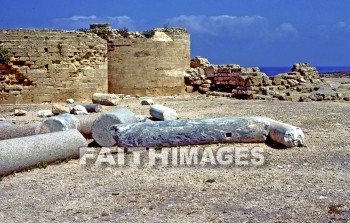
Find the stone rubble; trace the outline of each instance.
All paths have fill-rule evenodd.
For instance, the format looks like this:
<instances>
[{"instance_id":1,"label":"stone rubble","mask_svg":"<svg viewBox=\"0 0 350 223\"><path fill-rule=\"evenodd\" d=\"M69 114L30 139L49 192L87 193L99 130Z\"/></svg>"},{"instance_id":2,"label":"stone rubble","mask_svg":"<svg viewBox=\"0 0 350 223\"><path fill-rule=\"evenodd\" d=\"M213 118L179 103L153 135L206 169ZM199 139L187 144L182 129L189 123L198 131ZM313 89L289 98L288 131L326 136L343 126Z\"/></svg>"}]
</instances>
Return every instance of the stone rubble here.
<instances>
[{"instance_id":1,"label":"stone rubble","mask_svg":"<svg viewBox=\"0 0 350 223\"><path fill-rule=\"evenodd\" d=\"M71 112L70 112L71 114L80 115L87 115L89 114L87 110L84 106L80 105L75 105L75 106L71 108Z\"/></svg>"},{"instance_id":2,"label":"stone rubble","mask_svg":"<svg viewBox=\"0 0 350 223\"><path fill-rule=\"evenodd\" d=\"M27 113L27 111L20 109L15 109L13 115L16 116L25 116Z\"/></svg>"},{"instance_id":3,"label":"stone rubble","mask_svg":"<svg viewBox=\"0 0 350 223\"><path fill-rule=\"evenodd\" d=\"M38 116L39 117L44 118L51 117L55 115L51 110L39 110L37 114Z\"/></svg>"},{"instance_id":4,"label":"stone rubble","mask_svg":"<svg viewBox=\"0 0 350 223\"><path fill-rule=\"evenodd\" d=\"M191 68L187 70L185 78L186 92L191 93L197 91L202 94L206 94L210 96L219 96L243 99L278 100L285 100L297 102L319 101L326 100L345 100L350 99L348 95L343 95L337 92L321 78L316 68L307 63L302 63L294 64L290 72L284 73L269 77L257 67L242 67L236 64L222 65L211 65L208 60L200 57L197 57L191 61Z\"/></svg>"},{"instance_id":5,"label":"stone rubble","mask_svg":"<svg viewBox=\"0 0 350 223\"><path fill-rule=\"evenodd\" d=\"M70 98L66 100L66 103L71 104L73 104L75 102L74 99Z\"/></svg>"},{"instance_id":6,"label":"stone rubble","mask_svg":"<svg viewBox=\"0 0 350 223\"><path fill-rule=\"evenodd\" d=\"M92 99L93 103L96 103L101 105L112 106L116 106L119 102L120 101L120 97L116 94L98 93L94 93Z\"/></svg>"},{"instance_id":7,"label":"stone rubble","mask_svg":"<svg viewBox=\"0 0 350 223\"><path fill-rule=\"evenodd\" d=\"M141 105L153 105L154 104L154 100L152 99L144 99L141 101Z\"/></svg>"},{"instance_id":8,"label":"stone rubble","mask_svg":"<svg viewBox=\"0 0 350 223\"><path fill-rule=\"evenodd\" d=\"M67 113L70 113L70 111L69 107L65 106L66 105L57 104L53 104L52 107L52 113L56 115Z\"/></svg>"}]
</instances>

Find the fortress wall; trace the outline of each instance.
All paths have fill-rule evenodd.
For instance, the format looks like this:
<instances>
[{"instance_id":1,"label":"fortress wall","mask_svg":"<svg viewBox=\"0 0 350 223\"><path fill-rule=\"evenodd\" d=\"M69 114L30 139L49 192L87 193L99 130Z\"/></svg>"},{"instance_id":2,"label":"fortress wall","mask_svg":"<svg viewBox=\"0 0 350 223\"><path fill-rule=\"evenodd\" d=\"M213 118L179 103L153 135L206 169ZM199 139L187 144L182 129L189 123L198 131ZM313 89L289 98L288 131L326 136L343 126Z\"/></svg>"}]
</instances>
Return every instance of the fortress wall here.
<instances>
[{"instance_id":1,"label":"fortress wall","mask_svg":"<svg viewBox=\"0 0 350 223\"><path fill-rule=\"evenodd\" d=\"M77 101L91 100L91 97L94 92L107 92L108 88L107 57L107 45L106 40L101 39L97 35L79 32L58 31L48 30L0 30L0 48L9 50L12 57L8 66L4 61L0 61L0 104L11 103L15 104L24 103L62 102L69 98L73 98Z\"/></svg>"},{"instance_id":2,"label":"fortress wall","mask_svg":"<svg viewBox=\"0 0 350 223\"><path fill-rule=\"evenodd\" d=\"M188 32L172 31L156 31L152 37L146 38L121 38L110 40L108 44L108 68L109 78L108 89L110 93L118 93L136 95L146 95L150 96L169 95L179 94L184 92L184 80L185 72L190 66L190 37Z\"/></svg>"}]
</instances>

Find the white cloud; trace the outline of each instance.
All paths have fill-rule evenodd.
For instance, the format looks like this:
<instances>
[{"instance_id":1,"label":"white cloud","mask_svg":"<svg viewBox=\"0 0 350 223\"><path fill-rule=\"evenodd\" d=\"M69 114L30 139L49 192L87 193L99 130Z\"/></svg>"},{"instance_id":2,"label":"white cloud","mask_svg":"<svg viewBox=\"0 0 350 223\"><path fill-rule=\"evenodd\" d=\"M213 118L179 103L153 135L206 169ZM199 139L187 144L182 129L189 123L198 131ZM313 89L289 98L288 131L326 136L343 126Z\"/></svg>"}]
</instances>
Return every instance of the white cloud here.
<instances>
[{"instance_id":1,"label":"white cloud","mask_svg":"<svg viewBox=\"0 0 350 223\"><path fill-rule=\"evenodd\" d=\"M345 23L347 22L341 21L339 22L338 22L334 24L333 24L332 28L338 31L350 32L350 24Z\"/></svg>"},{"instance_id":2,"label":"white cloud","mask_svg":"<svg viewBox=\"0 0 350 223\"><path fill-rule=\"evenodd\" d=\"M248 38L260 38L271 40L271 39L291 37L292 38L296 38L298 35L298 31L292 24L288 23L283 23L274 29L269 29L269 23L267 19L261 16L234 16L228 15L208 16L182 15L180 16L171 18L167 20L168 24L172 26L177 26L186 27L190 32L194 32L213 35L223 35L223 34L235 37Z\"/></svg>"},{"instance_id":3,"label":"white cloud","mask_svg":"<svg viewBox=\"0 0 350 223\"><path fill-rule=\"evenodd\" d=\"M131 30L132 30L136 27L134 27L134 22L130 17L126 16L120 16L110 17L112 16L104 17L98 17L93 15L91 16L83 16L78 15L67 18L58 18L53 20L54 24L56 24L60 28L71 29L88 28L91 23L110 23L113 28L123 28L125 27Z\"/></svg>"},{"instance_id":4,"label":"white cloud","mask_svg":"<svg viewBox=\"0 0 350 223\"><path fill-rule=\"evenodd\" d=\"M284 37L288 36L294 38L298 37L298 32L297 30L292 24L288 23L281 23L276 29L275 35L282 37Z\"/></svg>"},{"instance_id":5,"label":"white cloud","mask_svg":"<svg viewBox=\"0 0 350 223\"><path fill-rule=\"evenodd\" d=\"M317 35L321 36L323 38L328 39L335 36L345 35L350 34L350 24L343 21L339 21L331 25L321 25L317 27L316 31Z\"/></svg>"},{"instance_id":6,"label":"white cloud","mask_svg":"<svg viewBox=\"0 0 350 223\"><path fill-rule=\"evenodd\" d=\"M265 22L263 17L257 16L245 16L241 17L225 15L213 16L208 17L206 16L182 15L180 16L168 19L168 23L172 26L180 26L188 28L190 31L211 34L215 35L219 32L223 30L229 31L235 33L239 31L238 29L241 29L247 27L257 27Z\"/></svg>"}]
</instances>

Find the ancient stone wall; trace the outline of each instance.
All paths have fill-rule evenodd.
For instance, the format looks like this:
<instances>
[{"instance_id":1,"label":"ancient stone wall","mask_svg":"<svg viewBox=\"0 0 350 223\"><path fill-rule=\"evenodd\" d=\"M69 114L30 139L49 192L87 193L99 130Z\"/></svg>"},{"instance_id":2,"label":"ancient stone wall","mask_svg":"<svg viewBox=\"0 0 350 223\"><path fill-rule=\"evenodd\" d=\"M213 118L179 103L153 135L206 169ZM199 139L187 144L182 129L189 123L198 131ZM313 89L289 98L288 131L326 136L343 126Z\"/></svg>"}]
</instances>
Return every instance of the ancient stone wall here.
<instances>
[{"instance_id":1,"label":"ancient stone wall","mask_svg":"<svg viewBox=\"0 0 350 223\"><path fill-rule=\"evenodd\" d=\"M93 34L79 32L75 32L44 30L0 30L0 48L4 49L8 49L11 56L10 63L6 64L4 61L0 61L0 104L9 103L31 103L54 102L62 102L69 98L73 98L78 101L89 100L94 92L107 92L108 85L107 60L107 46L106 41Z\"/></svg>"},{"instance_id":2,"label":"ancient stone wall","mask_svg":"<svg viewBox=\"0 0 350 223\"><path fill-rule=\"evenodd\" d=\"M236 64L226 65L211 65L208 60L200 57L195 57L191 62L191 69L188 69L185 79L186 87L186 92L193 92L198 90L199 93L217 96L229 97L243 99L286 100L298 102L299 101L305 102L310 101L335 100L347 100L348 96L334 90L332 86L329 86L320 79L320 76L316 68L307 63L302 63L294 64L290 72L284 73L269 77L260 71L259 67L252 67L244 68Z\"/></svg>"},{"instance_id":3,"label":"ancient stone wall","mask_svg":"<svg viewBox=\"0 0 350 223\"><path fill-rule=\"evenodd\" d=\"M151 31L150 36L138 35L134 38L130 37L126 38L115 38L108 41L108 62L109 84L108 88L110 93L118 93L136 95L144 95L153 96L178 94L184 92L185 87L184 82L185 71L190 67L190 38L188 33L184 29L156 29Z\"/></svg>"}]
</instances>

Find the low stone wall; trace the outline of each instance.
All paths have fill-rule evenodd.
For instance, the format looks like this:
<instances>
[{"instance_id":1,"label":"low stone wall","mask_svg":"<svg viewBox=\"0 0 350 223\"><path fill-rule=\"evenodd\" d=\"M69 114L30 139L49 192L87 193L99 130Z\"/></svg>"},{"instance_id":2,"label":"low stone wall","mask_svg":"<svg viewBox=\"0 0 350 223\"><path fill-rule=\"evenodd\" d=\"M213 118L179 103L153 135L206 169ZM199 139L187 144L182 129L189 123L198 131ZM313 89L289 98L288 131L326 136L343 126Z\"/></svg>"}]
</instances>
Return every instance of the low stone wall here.
<instances>
[{"instance_id":1,"label":"low stone wall","mask_svg":"<svg viewBox=\"0 0 350 223\"><path fill-rule=\"evenodd\" d=\"M51 30L0 30L0 48L9 50L11 57L8 65L4 61L0 61L0 104L11 103L11 104L53 102L62 102L69 98L73 98L78 101L91 100L93 92L107 92L108 85L107 62L107 47L106 40L101 39L97 35L79 32L55 31Z\"/></svg>"}]
</instances>

